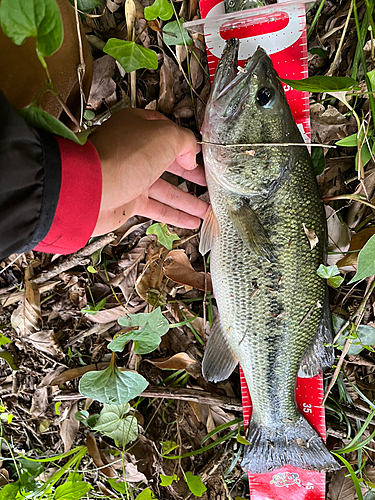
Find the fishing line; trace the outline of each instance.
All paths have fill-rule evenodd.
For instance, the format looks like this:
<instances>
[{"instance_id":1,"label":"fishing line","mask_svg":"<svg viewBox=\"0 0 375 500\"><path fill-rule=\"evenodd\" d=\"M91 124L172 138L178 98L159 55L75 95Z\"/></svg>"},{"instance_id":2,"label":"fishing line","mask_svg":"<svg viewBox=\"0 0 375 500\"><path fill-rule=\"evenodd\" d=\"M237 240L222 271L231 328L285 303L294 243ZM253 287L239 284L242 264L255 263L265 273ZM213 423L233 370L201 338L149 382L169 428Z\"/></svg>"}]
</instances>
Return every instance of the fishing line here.
<instances>
[{"instance_id":1,"label":"fishing line","mask_svg":"<svg viewBox=\"0 0 375 500\"><path fill-rule=\"evenodd\" d=\"M205 141L197 141L198 144L204 145L208 145L217 146L225 148L240 147L268 147L266 146L274 147L278 146L285 147L293 146L314 147L334 148L338 147L334 145L329 145L317 143L307 143L309 144L303 143L265 143L243 144L224 144L216 143Z\"/></svg>"}]
</instances>

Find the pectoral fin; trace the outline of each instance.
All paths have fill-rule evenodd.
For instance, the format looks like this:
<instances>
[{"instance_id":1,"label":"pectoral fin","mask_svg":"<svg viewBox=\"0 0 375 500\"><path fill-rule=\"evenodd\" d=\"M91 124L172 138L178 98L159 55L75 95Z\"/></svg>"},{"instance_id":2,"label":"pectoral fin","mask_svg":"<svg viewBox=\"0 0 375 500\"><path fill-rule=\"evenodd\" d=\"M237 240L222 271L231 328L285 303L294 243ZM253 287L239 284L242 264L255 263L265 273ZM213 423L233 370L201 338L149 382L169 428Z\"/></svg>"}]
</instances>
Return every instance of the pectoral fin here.
<instances>
[{"instance_id":1,"label":"pectoral fin","mask_svg":"<svg viewBox=\"0 0 375 500\"><path fill-rule=\"evenodd\" d=\"M233 203L228 207L228 214L239 235L246 246L257 255L261 256L270 262L275 262L276 260L272 243L270 241L268 236L255 211L251 208L248 200L244 198L241 198Z\"/></svg>"},{"instance_id":2,"label":"pectoral fin","mask_svg":"<svg viewBox=\"0 0 375 500\"><path fill-rule=\"evenodd\" d=\"M202 364L202 371L204 378L208 381L218 382L227 379L235 369L238 363L238 359L234 354L229 344L219 316L217 316L211 329L211 333L209 338L207 344Z\"/></svg>"},{"instance_id":3,"label":"pectoral fin","mask_svg":"<svg viewBox=\"0 0 375 500\"><path fill-rule=\"evenodd\" d=\"M217 220L213 212L211 207L210 207L205 217L201 230L199 249L200 253L204 255L211 249L213 242L218 235L218 225Z\"/></svg>"}]
</instances>

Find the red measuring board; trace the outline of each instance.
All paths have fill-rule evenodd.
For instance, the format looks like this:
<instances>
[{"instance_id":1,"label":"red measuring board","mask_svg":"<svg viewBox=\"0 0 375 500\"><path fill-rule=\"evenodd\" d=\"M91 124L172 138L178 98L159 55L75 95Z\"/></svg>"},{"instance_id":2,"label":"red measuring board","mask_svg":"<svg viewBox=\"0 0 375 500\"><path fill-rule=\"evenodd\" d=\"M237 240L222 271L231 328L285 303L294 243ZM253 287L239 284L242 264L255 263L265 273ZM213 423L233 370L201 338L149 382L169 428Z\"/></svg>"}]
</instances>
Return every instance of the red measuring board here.
<instances>
[{"instance_id":1,"label":"red measuring board","mask_svg":"<svg viewBox=\"0 0 375 500\"><path fill-rule=\"evenodd\" d=\"M241 67L255 51L259 45L267 51L279 76L288 79L300 79L308 77L305 7L303 2L285 2L231 14L224 14L224 2L219 0L200 0L200 8L202 20L185 23L186 28L203 32L205 36L209 73L212 81L226 40L234 36L240 40L238 63ZM250 494L251 500L325 500L325 474L296 468L291 466L286 466L268 473L262 474L249 474ZM322 374L312 378L297 378L296 389L296 399L298 407L312 426L325 441L326 436L324 408L320 407L323 397L323 379ZM295 90L283 83L284 90L295 120L306 142L310 141L310 126L308 93ZM244 375L240 367L244 427L248 426L251 416L252 408L251 399Z\"/></svg>"}]
</instances>

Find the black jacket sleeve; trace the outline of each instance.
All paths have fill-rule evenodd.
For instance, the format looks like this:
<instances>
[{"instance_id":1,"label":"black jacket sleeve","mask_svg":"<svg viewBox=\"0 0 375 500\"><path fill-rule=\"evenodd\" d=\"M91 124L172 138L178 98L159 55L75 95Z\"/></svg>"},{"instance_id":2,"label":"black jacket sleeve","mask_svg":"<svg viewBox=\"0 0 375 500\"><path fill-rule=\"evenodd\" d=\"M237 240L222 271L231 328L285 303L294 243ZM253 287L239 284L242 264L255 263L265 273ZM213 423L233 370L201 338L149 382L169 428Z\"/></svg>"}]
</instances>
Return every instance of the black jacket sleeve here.
<instances>
[{"instance_id":1,"label":"black jacket sleeve","mask_svg":"<svg viewBox=\"0 0 375 500\"><path fill-rule=\"evenodd\" d=\"M59 197L61 182L61 164L59 147L53 135L43 131L30 128L14 108L9 103L0 91L0 244L0 260L15 252L19 253L33 249L46 235L52 223Z\"/></svg>"}]
</instances>

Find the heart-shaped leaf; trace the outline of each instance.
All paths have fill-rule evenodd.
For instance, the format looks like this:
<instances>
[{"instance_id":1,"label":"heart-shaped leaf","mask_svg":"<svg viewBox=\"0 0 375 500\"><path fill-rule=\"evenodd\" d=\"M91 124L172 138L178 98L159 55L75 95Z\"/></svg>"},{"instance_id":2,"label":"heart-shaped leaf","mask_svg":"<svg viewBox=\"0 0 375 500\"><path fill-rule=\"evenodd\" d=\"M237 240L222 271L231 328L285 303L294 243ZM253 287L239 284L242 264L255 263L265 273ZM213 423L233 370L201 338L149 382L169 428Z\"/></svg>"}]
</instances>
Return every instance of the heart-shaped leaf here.
<instances>
[{"instance_id":1,"label":"heart-shaped leaf","mask_svg":"<svg viewBox=\"0 0 375 500\"><path fill-rule=\"evenodd\" d=\"M117 446L121 447L126 444L137 439L138 433L138 427L137 420L133 415L128 415L130 408L130 404L120 405L111 405L105 404L100 413L99 418L96 423L94 429L113 439Z\"/></svg>"},{"instance_id":2,"label":"heart-shaped leaf","mask_svg":"<svg viewBox=\"0 0 375 500\"><path fill-rule=\"evenodd\" d=\"M157 69L158 65L157 54L152 50L144 47L132 41L127 41L110 38L103 49L103 51L116 59L121 65L127 73L129 73L144 68L153 69Z\"/></svg>"},{"instance_id":3,"label":"heart-shaped leaf","mask_svg":"<svg viewBox=\"0 0 375 500\"><path fill-rule=\"evenodd\" d=\"M145 7L144 12L145 19L148 21L151 21L159 18L165 21L169 20L173 15L174 12L171 3L168 2L168 0L155 0L153 4L149 7Z\"/></svg>"}]
</instances>

